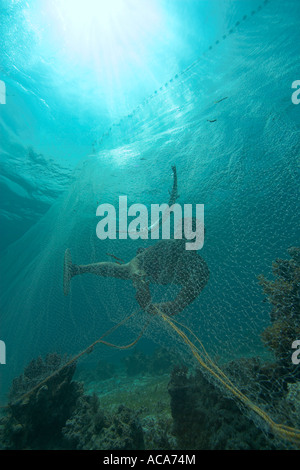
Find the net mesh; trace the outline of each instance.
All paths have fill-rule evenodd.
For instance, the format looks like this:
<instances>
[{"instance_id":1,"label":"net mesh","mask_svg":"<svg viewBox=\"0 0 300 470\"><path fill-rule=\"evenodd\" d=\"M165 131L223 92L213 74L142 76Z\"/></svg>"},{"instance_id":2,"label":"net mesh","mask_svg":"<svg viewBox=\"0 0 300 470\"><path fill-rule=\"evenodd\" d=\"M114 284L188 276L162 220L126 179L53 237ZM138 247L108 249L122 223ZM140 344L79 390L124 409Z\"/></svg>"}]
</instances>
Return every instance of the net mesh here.
<instances>
[{"instance_id":1,"label":"net mesh","mask_svg":"<svg viewBox=\"0 0 300 470\"><path fill-rule=\"evenodd\" d=\"M296 64L292 55L295 38L287 32L290 15L284 18L279 3L265 3L266 8L260 11L260 23L269 25L269 42L261 45L261 31L253 15L239 25L238 36L229 31L225 39L206 52L197 63L172 79L148 100L99 138L98 150L77 167L71 187L38 224L7 250L2 260L1 334L5 340L8 360L6 368L1 368L1 388L3 403L11 381L31 359L52 352L74 356L83 351L107 330L137 310L115 333L113 343L128 345L143 331L144 337L167 348L185 363L200 365L205 375L221 388L222 392L236 400L245 412L250 414L262 431L272 432L284 443L299 439L299 432L271 425L273 423L299 429L299 396L295 391L299 384L299 366L292 364L292 342L299 339L299 249L299 199L297 175L299 148L299 127L286 85L287 75ZM149 313L140 310L132 281L88 273L72 277L69 296L63 295L63 262L65 250L70 249L73 264L84 265L112 260L111 254L127 263L137 255L137 249L155 246L156 240L99 240L96 235L96 208L103 202L118 207L120 195L127 195L129 205L139 202L148 206L168 201L168 189L172 188L172 164L177 167L179 204L205 204L205 244L200 254L209 269L209 280L197 298L178 316L170 318L161 311L149 320ZM175 281L162 285L149 283L153 302L170 302L180 289ZM108 356L116 353L99 346L92 355ZM194 276L192 288L202 288L203 278ZM191 262L190 275L196 267Z\"/></svg>"}]
</instances>

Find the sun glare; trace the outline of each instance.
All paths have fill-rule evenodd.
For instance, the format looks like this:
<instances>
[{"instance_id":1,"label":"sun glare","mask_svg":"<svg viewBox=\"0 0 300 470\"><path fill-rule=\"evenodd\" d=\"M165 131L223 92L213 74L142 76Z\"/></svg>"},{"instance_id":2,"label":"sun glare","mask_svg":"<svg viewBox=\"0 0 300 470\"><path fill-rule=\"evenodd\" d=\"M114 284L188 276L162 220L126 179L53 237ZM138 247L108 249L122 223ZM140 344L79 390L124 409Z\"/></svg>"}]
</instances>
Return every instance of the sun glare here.
<instances>
[{"instance_id":1,"label":"sun glare","mask_svg":"<svg viewBox=\"0 0 300 470\"><path fill-rule=\"evenodd\" d=\"M110 113L119 115L127 112L132 106L132 100L140 100L148 90L152 90L156 83L157 64L155 60L162 48L162 42L168 38L164 11L158 0L44 0L40 2L33 0L27 0L24 12L28 28L33 33L32 53L39 66L47 67L48 79L51 78L51 84L66 102L79 101L90 109L99 109L99 103L106 103Z\"/></svg>"},{"instance_id":2,"label":"sun glare","mask_svg":"<svg viewBox=\"0 0 300 470\"><path fill-rule=\"evenodd\" d=\"M113 20L117 19L122 13L122 9L124 12L125 3L121 0L56 0L56 7L60 18L65 29L74 36L83 31L89 29L95 25L100 28L102 32L109 29Z\"/></svg>"},{"instance_id":3,"label":"sun glare","mask_svg":"<svg viewBox=\"0 0 300 470\"><path fill-rule=\"evenodd\" d=\"M56 39L61 40L68 53L80 59L94 61L96 56L100 57L109 54L113 63L119 58L124 58L135 53L135 50L141 46L154 35L160 19L156 6L156 0L49 0L49 6L48 10L52 20L54 29L53 33L57 35Z\"/></svg>"}]
</instances>

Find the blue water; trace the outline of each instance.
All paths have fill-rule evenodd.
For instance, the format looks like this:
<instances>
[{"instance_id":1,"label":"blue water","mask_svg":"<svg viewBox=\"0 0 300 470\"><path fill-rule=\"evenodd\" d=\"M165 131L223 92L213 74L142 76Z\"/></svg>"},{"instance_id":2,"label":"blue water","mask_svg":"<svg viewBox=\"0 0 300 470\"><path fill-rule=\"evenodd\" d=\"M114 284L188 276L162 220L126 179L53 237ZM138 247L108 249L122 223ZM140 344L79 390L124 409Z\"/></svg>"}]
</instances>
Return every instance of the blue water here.
<instances>
[{"instance_id":1,"label":"blue water","mask_svg":"<svg viewBox=\"0 0 300 470\"><path fill-rule=\"evenodd\" d=\"M80 36L67 36L76 30L54 12L57 2L1 1L0 16L2 32L0 39L1 57L0 79L6 83L6 105L0 105L1 202L1 338L7 346L7 365L1 365L3 397L11 379L34 357L52 350L75 354L97 338L112 324L136 308L133 287L118 280L111 281L87 276L73 281L71 297L65 298L62 292L62 260L65 249L70 248L75 262L84 264L108 259L106 253L112 253L129 262L139 246L147 247L152 241L114 240L99 241L96 236L96 207L103 202L116 204L120 195L127 195L129 205L137 202L147 204L167 202L172 184L171 165L177 166L179 203L204 204L206 233L204 248L200 252L210 268L210 280L203 292L181 317L198 332L213 353L228 359L237 356L266 355L258 335L269 323L270 306L265 303L256 277L262 273L270 277L272 262L277 258L288 258L287 248L299 244L299 184L300 106L292 103L292 82L300 79L299 62L300 3L295 0L239 1L156 0L145 18L138 7L127 17L135 19L127 29L119 17L112 19L113 30L103 38L89 16L80 21ZM143 344L150 351L154 341L172 343L154 326ZM115 339L125 343L135 327ZM158 290L156 296L166 295Z\"/></svg>"}]
</instances>

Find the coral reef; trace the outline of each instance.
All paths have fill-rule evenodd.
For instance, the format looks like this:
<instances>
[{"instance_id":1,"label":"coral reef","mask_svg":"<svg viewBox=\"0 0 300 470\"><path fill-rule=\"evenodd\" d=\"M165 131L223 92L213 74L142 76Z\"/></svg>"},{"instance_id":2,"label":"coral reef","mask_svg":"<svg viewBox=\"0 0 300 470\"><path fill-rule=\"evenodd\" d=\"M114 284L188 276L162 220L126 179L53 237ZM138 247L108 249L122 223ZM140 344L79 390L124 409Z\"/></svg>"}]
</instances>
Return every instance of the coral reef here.
<instances>
[{"instance_id":1,"label":"coral reef","mask_svg":"<svg viewBox=\"0 0 300 470\"><path fill-rule=\"evenodd\" d=\"M91 396L84 396L78 402L78 406L66 424L62 431L70 449L91 450L137 450L144 449L144 439L142 427L137 414L123 405L119 406L115 413L105 412L100 408L100 402L96 395Z\"/></svg>"},{"instance_id":2,"label":"coral reef","mask_svg":"<svg viewBox=\"0 0 300 470\"><path fill-rule=\"evenodd\" d=\"M100 401L96 395L89 396L84 394L83 384L72 380L76 367L76 363L66 366L63 370L58 370L68 360L54 353L47 355L44 360L40 357L31 361L22 374L13 381L9 396L9 402L6 415L0 419L0 448L20 450L29 449L93 449L106 450L110 449L121 450L144 449L144 444L143 430L138 415L127 407L121 405L114 411L100 409ZM43 384L40 383L55 372L55 374ZM37 389L32 391L38 384L42 384Z\"/></svg>"},{"instance_id":3,"label":"coral reef","mask_svg":"<svg viewBox=\"0 0 300 470\"><path fill-rule=\"evenodd\" d=\"M294 420L296 423L300 423L300 382L298 381L299 382L295 383L288 384L288 391L286 399L290 403L292 411L294 415Z\"/></svg>"},{"instance_id":4,"label":"coral reef","mask_svg":"<svg viewBox=\"0 0 300 470\"><path fill-rule=\"evenodd\" d=\"M175 368L172 373L168 389L171 397L171 408L173 420L173 431L180 449L190 450L194 449L207 450L239 450L270 449L270 445L260 430L241 411L233 400L224 396L222 392L208 381L199 370L189 374L187 368Z\"/></svg>"},{"instance_id":5,"label":"coral reef","mask_svg":"<svg viewBox=\"0 0 300 470\"><path fill-rule=\"evenodd\" d=\"M161 416L152 415L148 415L141 419L144 434L145 448L148 450L173 450L177 448L177 442L175 437L172 433L172 417L169 418Z\"/></svg>"},{"instance_id":6,"label":"coral reef","mask_svg":"<svg viewBox=\"0 0 300 470\"><path fill-rule=\"evenodd\" d=\"M258 358L240 358L223 365L223 370L237 388L255 403L261 403L277 422L299 428L299 389L300 367L292 364L292 343L300 337L300 247L289 248L290 260L277 259L272 266L274 280L270 281L263 276L259 276L259 282L272 308L270 314L271 324L262 332L262 342L272 352L275 358L271 361L264 361ZM258 427L252 422L234 400L228 398L217 388L198 371L191 375L186 368L175 368L172 373L169 388L173 421L173 432L181 449L273 449L288 448L289 444L277 441L269 429L264 428L264 423L259 423ZM267 435L260 431L260 426L272 438L267 440Z\"/></svg>"},{"instance_id":7,"label":"coral reef","mask_svg":"<svg viewBox=\"0 0 300 470\"><path fill-rule=\"evenodd\" d=\"M228 362L224 367L224 371L235 385L241 392L246 394L248 398L254 401L260 400L267 401L276 401L285 395L285 388L281 379L282 373L281 368L272 362L263 361L261 358L255 357L250 357L248 358L241 358Z\"/></svg>"},{"instance_id":8,"label":"coral reef","mask_svg":"<svg viewBox=\"0 0 300 470\"><path fill-rule=\"evenodd\" d=\"M62 433L66 441L67 448L74 449L88 449L93 447L94 445L95 436L102 431L103 428L108 425L103 412L99 406L99 400L96 395L89 396L85 395L78 400L76 409L72 415L66 422L62 430Z\"/></svg>"},{"instance_id":9,"label":"coral reef","mask_svg":"<svg viewBox=\"0 0 300 470\"><path fill-rule=\"evenodd\" d=\"M6 449L27 449L54 448L58 446L61 440L61 428L69 417L76 406L77 399L84 393L81 384L72 381L76 366L72 364L56 374L34 392L27 396L25 395L45 378L59 369L67 359L55 354L48 354L44 360L40 357L31 361L22 374L14 380L10 391L7 416L2 419L4 444Z\"/></svg>"},{"instance_id":10,"label":"coral reef","mask_svg":"<svg viewBox=\"0 0 300 470\"><path fill-rule=\"evenodd\" d=\"M282 371L289 371L296 375L300 379L300 368L294 368L291 359L291 346L294 340L300 339L300 247L293 247L287 250L292 258L288 260L277 259L272 265L272 270L275 280L269 281L263 275L259 276L259 282L263 289L268 301L272 306L270 314L271 324L262 332L262 340L265 346L272 351L276 359L278 366L282 366Z\"/></svg>"},{"instance_id":11,"label":"coral reef","mask_svg":"<svg viewBox=\"0 0 300 470\"><path fill-rule=\"evenodd\" d=\"M0 419L0 448L5 449L136 450L142 449L157 450L174 450L279 449L282 444L268 439L265 433L248 417L247 410L240 408L232 398L206 378L202 371L175 366L170 375L163 372L170 367L171 359L165 351L157 349L152 356L144 355L143 370L138 376L134 371L134 378L123 371L105 380L100 373L98 382L93 380L89 387L89 395L84 392L83 384L74 381L75 363L57 372L66 359L54 354L31 361L21 376L14 380L10 395L10 403L5 416ZM240 390L255 402L270 403L278 421L295 427L299 417L299 384L282 382L282 367L256 358L241 358L223 365L222 369ZM56 370L55 375L30 394L25 394ZM140 368L140 354L133 354ZM102 364L100 368L105 373L107 366Z\"/></svg>"}]
</instances>

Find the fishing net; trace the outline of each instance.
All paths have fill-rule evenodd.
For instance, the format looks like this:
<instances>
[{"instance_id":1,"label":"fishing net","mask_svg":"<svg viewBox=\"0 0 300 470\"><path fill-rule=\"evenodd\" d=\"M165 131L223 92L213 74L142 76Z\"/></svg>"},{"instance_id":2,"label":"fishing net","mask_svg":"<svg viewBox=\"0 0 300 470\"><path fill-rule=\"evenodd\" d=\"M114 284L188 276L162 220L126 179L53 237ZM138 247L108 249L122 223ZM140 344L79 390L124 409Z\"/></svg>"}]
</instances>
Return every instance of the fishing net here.
<instances>
[{"instance_id":1,"label":"fishing net","mask_svg":"<svg viewBox=\"0 0 300 470\"><path fill-rule=\"evenodd\" d=\"M292 362L292 343L299 338L299 182L297 178L299 147L299 119L291 102L290 77L297 70L293 54L297 25L288 29L293 2L285 15L278 2L265 2L239 20L190 67L175 76L130 114L98 137L97 150L76 168L71 186L40 221L4 254L2 261L1 336L6 342L7 364L0 369L3 403L11 381L31 359L53 352L79 358L92 351L88 361L121 353L100 343L130 346L144 339L164 346L182 362L200 367L206 377L219 387L223 394L234 399L265 433L279 439L283 446L299 445L299 366ZM127 263L136 256L139 249L153 247L158 240L132 239L99 240L96 235L96 208L104 202L118 208L120 195L127 196L128 206L141 202L150 209L151 204L167 203L173 183L172 165L177 168L179 204L205 204L205 244L199 253L209 268L209 280L203 289L201 276L194 278L193 288L201 290L200 295L177 316L171 317L159 308L156 315L150 315L138 306L134 285L127 280L86 273L71 279L69 296L63 294L63 259L67 248L75 265L87 265L104 261ZM175 282L149 285L153 302L162 303L174 299L181 287ZM260 26L268 24L269 40L263 44ZM98 339L110 328L114 329L112 338Z\"/></svg>"}]
</instances>

